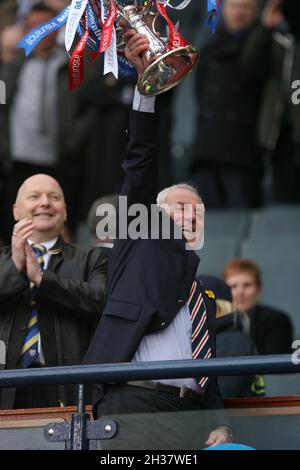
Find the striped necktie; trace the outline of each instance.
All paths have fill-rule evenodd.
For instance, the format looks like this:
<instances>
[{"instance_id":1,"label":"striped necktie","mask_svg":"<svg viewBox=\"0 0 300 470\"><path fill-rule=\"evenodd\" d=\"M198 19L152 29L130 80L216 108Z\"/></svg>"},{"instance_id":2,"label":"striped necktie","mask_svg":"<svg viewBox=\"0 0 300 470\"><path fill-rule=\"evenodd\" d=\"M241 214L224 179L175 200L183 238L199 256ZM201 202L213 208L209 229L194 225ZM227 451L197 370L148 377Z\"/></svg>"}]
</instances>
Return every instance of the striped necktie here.
<instances>
[{"instance_id":1,"label":"striped necktie","mask_svg":"<svg viewBox=\"0 0 300 470\"><path fill-rule=\"evenodd\" d=\"M192 324L192 359L209 359L212 354L210 344L209 331L208 331L206 307L201 291L199 282L194 281L191 289L188 303ZM196 381L203 390L207 382L209 377L203 377L201 378L197 378Z\"/></svg>"},{"instance_id":2,"label":"striped necktie","mask_svg":"<svg viewBox=\"0 0 300 470\"><path fill-rule=\"evenodd\" d=\"M37 360L39 355L38 347L40 336L38 321L38 304L35 299L37 288L34 283L30 282L31 296L31 313L30 318L28 323L27 332L24 341L22 351L22 367L26 368L31 366L33 362ZM42 245L35 244L31 246L35 254L42 271L44 270L44 265L43 254L46 253L46 248Z\"/></svg>"}]
</instances>

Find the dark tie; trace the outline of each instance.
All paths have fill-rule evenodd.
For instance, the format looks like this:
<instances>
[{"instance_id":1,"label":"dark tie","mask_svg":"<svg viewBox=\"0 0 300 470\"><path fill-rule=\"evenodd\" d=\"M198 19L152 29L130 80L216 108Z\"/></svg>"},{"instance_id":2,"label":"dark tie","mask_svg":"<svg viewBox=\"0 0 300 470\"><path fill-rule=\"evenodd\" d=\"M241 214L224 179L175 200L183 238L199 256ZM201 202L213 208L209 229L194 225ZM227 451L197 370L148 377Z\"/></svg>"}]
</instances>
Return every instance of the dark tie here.
<instances>
[{"instance_id":1,"label":"dark tie","mask_svg":"<svg viewBox=\"0 0 300 470\"><path fill-rule=\"evenodd\" d=\"M40 334L38 322L38 304L35 299L37 288L34 283L30 282L31 296L31 315L28 323L27 332L23 343L22 354L22 367L25 368L30 367L34 361L38 359L39 352L38 351L38 346ZM46 248L42 245L35 244L31 246L35 254L42 271L44 270L44 265L43 254L46 253Z\"/></svg>"},{"instance_id":2,"label":"dark tie","mask_svg":"<svg viewBox=\"0 0 300 470\"><path fill-rule=\"evenodd\" d=\"M194 281L191 289L188 303L192 324L192 359L209 359L212 354L210 346L210 340L207 322L207 316L205 303L201 291L200 284L196 281ZM197 382L203 390L209 378L207 377L202 377L196 379Z\"/></svg>"}]
</instances>

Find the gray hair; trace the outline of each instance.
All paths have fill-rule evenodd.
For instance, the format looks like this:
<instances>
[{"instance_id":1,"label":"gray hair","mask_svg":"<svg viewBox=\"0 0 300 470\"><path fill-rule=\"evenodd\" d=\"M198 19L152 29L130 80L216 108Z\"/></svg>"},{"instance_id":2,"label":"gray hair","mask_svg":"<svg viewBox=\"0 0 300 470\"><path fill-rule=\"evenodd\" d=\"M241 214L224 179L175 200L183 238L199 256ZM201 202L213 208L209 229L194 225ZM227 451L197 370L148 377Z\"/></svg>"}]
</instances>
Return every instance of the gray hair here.
<instances>
[{"instance_id":1,"label":"gray hair","mask_svg":"<svg viewBox=\"0 0 300 470\"><path fill-rule=\"evenodd\" d=\"M166 188L159 192L157 196L157 204L159 207L164 203L165 203L168 196L171 192L177 189L180 189L192 192L193 193L199 197L200 200L201 198L197 189L194 187L186 183L179 183Z\"/></svg>"}]
</instances>

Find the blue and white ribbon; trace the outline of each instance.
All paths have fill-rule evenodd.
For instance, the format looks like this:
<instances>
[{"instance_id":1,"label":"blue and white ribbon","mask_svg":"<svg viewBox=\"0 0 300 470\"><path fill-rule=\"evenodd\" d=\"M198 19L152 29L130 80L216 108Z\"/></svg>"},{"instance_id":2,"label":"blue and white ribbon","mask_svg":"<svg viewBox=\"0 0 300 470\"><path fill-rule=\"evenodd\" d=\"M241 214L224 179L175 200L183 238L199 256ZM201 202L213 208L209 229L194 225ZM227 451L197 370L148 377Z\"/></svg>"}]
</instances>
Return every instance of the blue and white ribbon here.
<instances>
[{"instance_id":1,"label":"blue and white ribbon","mask_svg":"<svg viewBox=\"0 0 300 470\"><path fill-rule=\"evenodd\" d=\"M127 60L127 59L123 53L119 53L118 58L118 68L119 76L124 76L122 77L137 75L136 69L135 68L133 64Z\"/></svg>"},{"instance_id":2,"label":"blue and white ribbon","mask_svg":"<svg viewBox=\"0 0 300 470\"><path fill-rule=\"evenodd\" d=\"M118 61L117 57L116 36L116 32L113 26L111 41L108 47L104 53L104 65L103 76L111 72L117 80L118 76ZM103 24L104 24L108 17L110 12L110 3L106 0L101 0L101 17Z\"/></svg>"},{"instance_id":3,"label":"blue and white ribbon","mask_svg":"<svg viewBox=\"0 0 300 470\"><path fill-rule=\"evenodd\" d=\"M217 25L218 20L222 9L222 0L207 0L207 10L210 15L208 19L205 24L209 26L212 32L215 33Z\"/></svg>"},{"instance_id":4,"label":"blue and white ribbon","mask_svg":"<svg viewBox=\"0 0 300 470\"><path fill-rule=\"evenodd\" d=\"M73 43L80 20L86 8L88 0L72 0L67 21L65 35L65 45L67 52L69 52Z\"/></svg>"},{"instance_id":5,"label":"blue and white ribbon","mask_svg":"<svg viewBox=\"0 0 300 470\"><path fill-rule=\"evenodd\" d=\"M24 48L26 57L30 54L36 45L46 36L59 28L64 25L67 21L70 9L70 6L68 6L58 15L50 21L44 23L40 25L29 33L17 44L16 48Z\"/></svg>"},{"instance_id":6,"label":"blue and white ribbon","mask_svg":"<svg viewBox=\"0 0 300 470\"><path fill-rule=\"evenodd\" d=\"M107 50L105 50L104 55L104 69L103 74L105 75L109 73L111 73L116 77L114 78L118 79L118 61L117 54L116 39L116 35L115 28L113 28L112 37L111 42Z\"/></svg>"}]
</instances>

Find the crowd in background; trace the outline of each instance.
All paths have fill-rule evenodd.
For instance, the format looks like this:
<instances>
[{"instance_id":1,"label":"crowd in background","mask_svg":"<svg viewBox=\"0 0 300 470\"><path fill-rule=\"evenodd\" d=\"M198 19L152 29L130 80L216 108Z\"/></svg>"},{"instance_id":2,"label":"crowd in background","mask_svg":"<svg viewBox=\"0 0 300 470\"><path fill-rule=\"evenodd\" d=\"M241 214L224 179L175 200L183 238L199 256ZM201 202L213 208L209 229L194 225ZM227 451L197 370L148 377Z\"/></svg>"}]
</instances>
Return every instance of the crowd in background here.
<instances>
[{"instance_id":1,"label":"crowd in background","mask_svg":"<svg viewBox=\"0 0 300 470\"><path fill-rule=\"evenodd\" d=\"M188 109L176 109L177 89L166 93L160 98L161 118L161 165L160 188L182 179L188 180L198 187L207 208L254 208L269 202L296 203L300 201L299 179L300 157L299 131L300 108L292 102L292 83L300 72L298 43L290 33L284 17L276 12L276 0L266 2L254 0L226 0L216 33L212 34L203 24L204 9L199 7L199 22L187 33L200 49L200 60L191 77L196 115L193 124L194 134L185 153L185 170L178 175L176 159L172 158L172 144L181 141L180 128L174 133L174 127L185 116L189 121ZM72 93L68 91L68 57L64 49L63 30L52 33L37 46L30 57L25 60L23 50L16 49L16 45L25 34L39 24L49 20L69 2L61 0L43 1L44 11L35 11L37 0L25 1L4 0L1 4L0 65L0 79L6 83L6 105L0 108L1 139L0 149L1 219L1 239L8 243L13 221L10 214L16 191L22 181L31 174L43 171L53 175L63 183L69 207L69 231L74 235L79 222L85 220L88 209L96 198L119 190L122 179L120 163L126 148L127 111L132 100L134 77L120 77L118 81L111 76L103 76L101 60L86 68L84 84ZM187 7L184 20L191 21ZM195 18L195 4L189 12Z\"/></svg>"},{"instance_id":2,"label":"crowd in background","mask_svg":"<svg viewBox=\"0 0 300 470\"><path fill-rule=\"evenodd\" d=\"M192 78L196 110L193 138L186 153L188 161L184 174L175 175L175 161L172 157L172 130L178 117L174 113L178 89L163 94L158 103L160 110L160 188L182 180L192 182L198 189L207 208L257 208L269 202L300 203L300 108L293 104L291 98L293 80L300 79L299 46L296 39L290 32L284 17L277 14L276 1L260 2L253 0L227 0L224 4L223 14L215 35L205 33L199 42L200 59ZM0 79L6 83L6 104L0 107L0 239L3 244L10 243L14 223L11 211L18 189L24 180L34 174L45 173L54 177L63 187L68 207L68 225L64 234L64 239L76 239L77 226L87 218L89 208L96 199L119 191L122 180L121 162L127 147L127 116L134 92L135 77L121 77L117 80L111 76L103 76L101 58L86 70L84 84L72 93L68 92L68 70L69 58L64 49L63 31L56 31L39 43L30 57L25 59L23 50L16 49L16 45L25 34L40 24L49 20L69 3L63 0L25 1L3 0L0 5ZM220 332L245 334L255 342L248 347L254 353L267 354L289 352L292 339L292 327L283 312L272 313L272 326L277 313L279 325L276 334L282 333L282 324L286 329L285 344L280 348L276 337L274 349L265 350L265 336L258 338L255 334L265 335L263 327L247 326L230 310L231 317L219 321ZM241 307L251 320L257 310L261 285L256 278L252 305ZM231 392L246 395L252 394L253 379L245 392ZM245 271L257 275L255 266L247 265ZM197 28L203 28L200 8ZM224 278L233 289L230 279L231 272ZM234 309L238 310L238 299L233 298ZM188 108L179 110L183 117L188 113ZM91 216L96 211L93 205ZM194 38L200 36L196 30ZM227 339L226 344L233 344Z\"/></svg>"}]
</instances>

